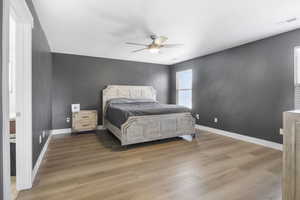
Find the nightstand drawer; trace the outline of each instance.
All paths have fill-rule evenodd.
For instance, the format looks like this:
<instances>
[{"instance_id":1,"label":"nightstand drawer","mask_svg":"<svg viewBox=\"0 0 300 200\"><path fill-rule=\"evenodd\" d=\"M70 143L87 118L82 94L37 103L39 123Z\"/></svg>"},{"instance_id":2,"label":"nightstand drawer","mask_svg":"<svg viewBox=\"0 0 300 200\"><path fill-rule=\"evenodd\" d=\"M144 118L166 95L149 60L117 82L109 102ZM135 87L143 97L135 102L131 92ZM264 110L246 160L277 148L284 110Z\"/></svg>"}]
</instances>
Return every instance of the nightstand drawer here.
<instances>
[{"instance_id":1,"label":"nightstand drawer","mask_svg":"<svg viewBox=\"0 0 300 200\"><path fill-rule=\"evenodd\" d=\"M74 127L76 130L87 129L91 129L91 130L96 128L96 124L94 123L95 124L89 123L79 123Z\"/></svg>"},{"instance_id":2,"label":"nightstand drawer","mask_svg":"<svg viewBox=\"0 0 300 200\"><path fill-rule=\"evenodd\" d=\"M88 119L82 118L84 119L80 119L76 122L79 124L85 124L89 123L92 124L96 124L97 122L96 118Z\"/></svg>"},{"instance_id":3,"label":"nightstand drawer","mask_svg":"<svg viewBox=\"0 0 300 200\"><path fill-rule=\"evenodd\" d=\"M78 113L78 118L81 119L85 119L89 120L96 119L97 117L97 112L95 111L83 111Z\"/></svg>"},{"instance_id":4,"label":"nightstand drawer","mask_svg":"<svg viewBox=\"0 0 300 200\"><path fill-rule=\"evenodd\" d=\"M72 120L72 126L73 132L78 132L92 130L96 130L97 126L97 111L95 110L83 110L75 113L73 113Z\"/></svg>"}]
</instances>

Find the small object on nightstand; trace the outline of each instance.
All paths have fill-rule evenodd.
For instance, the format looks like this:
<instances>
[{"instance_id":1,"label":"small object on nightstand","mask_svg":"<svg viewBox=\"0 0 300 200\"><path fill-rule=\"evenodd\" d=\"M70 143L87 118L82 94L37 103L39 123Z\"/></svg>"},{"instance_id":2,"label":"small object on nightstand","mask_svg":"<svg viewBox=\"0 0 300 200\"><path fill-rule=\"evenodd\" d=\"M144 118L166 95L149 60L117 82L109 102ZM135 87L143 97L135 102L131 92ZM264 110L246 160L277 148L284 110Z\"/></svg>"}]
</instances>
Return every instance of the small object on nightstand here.
<instances>
[{"instance_id":1,"label":"small object on nightstand","mask_svg":"<svg viewBox=\"0 0 300 200\"><path fill-rule=\"evenodd\" d=\"M96 130L97 128L97 110L80 110L82 111L72 113L72 132L80 132Z\"/></svg>"},{"instance_id":2,"label":"small object on nightstand","mask_svg":"<svg viewBox=\"0 0 300 200\"><path fill-rule=\"evenodd\" d=\"M72 113L77 112L81 111L80 110L80 104L72 104L71 107Z\"/></svg>"}]
</instances>

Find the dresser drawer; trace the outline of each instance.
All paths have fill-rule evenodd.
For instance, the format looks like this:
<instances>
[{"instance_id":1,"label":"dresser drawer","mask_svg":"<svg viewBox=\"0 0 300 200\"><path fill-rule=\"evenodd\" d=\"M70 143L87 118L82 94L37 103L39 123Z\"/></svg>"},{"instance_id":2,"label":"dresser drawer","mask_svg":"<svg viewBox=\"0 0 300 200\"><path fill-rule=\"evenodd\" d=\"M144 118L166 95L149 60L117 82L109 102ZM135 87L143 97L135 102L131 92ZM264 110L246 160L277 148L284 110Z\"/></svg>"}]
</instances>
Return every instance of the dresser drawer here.
<instances>
[{"instance_id":1,"label":"dresser drawer","mask_svg":"<svg viewBox=\"0 0 300 200\"><path fill-rule=\"evenodd\" d=\"M283 184L282 182L283 190L283 200L300 200L300 154L299 156L300 148L300 111L289 111L284 113L284 117L283 128L284 128L283 135L284 136L283 141Z\"/></svg>"}]
</instances>

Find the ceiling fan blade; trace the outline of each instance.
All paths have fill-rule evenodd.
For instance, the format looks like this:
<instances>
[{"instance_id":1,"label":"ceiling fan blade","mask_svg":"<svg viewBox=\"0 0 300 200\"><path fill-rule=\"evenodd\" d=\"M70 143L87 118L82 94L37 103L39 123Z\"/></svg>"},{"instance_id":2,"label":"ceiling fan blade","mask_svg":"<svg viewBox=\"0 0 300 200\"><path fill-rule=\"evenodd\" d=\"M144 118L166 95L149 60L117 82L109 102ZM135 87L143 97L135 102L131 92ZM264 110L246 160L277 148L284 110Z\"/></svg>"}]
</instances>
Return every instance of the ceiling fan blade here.
<instances>
[{"instance_id":1,"label":"ceiling fan blade","mask_svg":"<svg viewBox=\"0 0 300 200\"><path fill-rule=\"evenodd\" d=\"M140 49L132 51L133 53L141 51L148 49L149 48L143 48L141 49Z\"/></svg>"},{"instance_id":2,"label":"ceiling fan blade","mask_svg":"<svg viewBox=\"0 0 300 200\"><path fill-rule=\"evenodd\" d=\"M147 47L149 46L146 44L134 43L130 42L126 42L126 44L138 46L142 46Z\"/></svg>"},{"instance_id":3,"label":"ceiling fan blade","mask_svg":"<svg viewBox=\"0 0 300 200\"><path fill-rule=\"evenodd\" d=\"M158 45L162 45L168 38L164 36L161 36L157 37L154 41L155 44Z\"/></svg>"},{"instance_id":4,"label":"ceiling fan blade","mask_svg":"<svg viewBox=\"0 0 300 200\"><path fill-rule=\"evenodd\" d=\"M184 45L182 44L167 44L162 46L165 48L174 48L179 47Z\"/></svg>"}]
</instances>

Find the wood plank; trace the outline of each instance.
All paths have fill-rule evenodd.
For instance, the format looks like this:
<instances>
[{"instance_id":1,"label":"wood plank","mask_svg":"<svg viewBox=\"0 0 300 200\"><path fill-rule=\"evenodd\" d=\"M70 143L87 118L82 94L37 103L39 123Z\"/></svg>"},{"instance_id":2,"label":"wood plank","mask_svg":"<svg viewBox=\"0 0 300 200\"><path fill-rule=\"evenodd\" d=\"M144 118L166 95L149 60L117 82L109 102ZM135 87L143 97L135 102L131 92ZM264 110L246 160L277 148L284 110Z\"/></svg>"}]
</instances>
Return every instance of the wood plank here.
<instances>
[{"instance_id":1,"label":"wood plank","mask_svg":"<svg viewBox=\"0 0 300 200\"><path fill-rule=\"evenodd\" d=\"M95 134L84 134L59 137L54 137L50 144L47 154L32 190L20 192L18 199L31 200L50 200L64 199L81 200L86 199L125 200L177 200L196 200L200 199L211 200L227 199L236 200L255 199L259 200L272 199L281 199L281 193L282 153L279 151L217 135L209 133L203 133L190 143L180 139L170 139L142 144L133 145L125 149L120 146L119 142L106 131L99 131Z\"/></svg>"}]
</instances>

